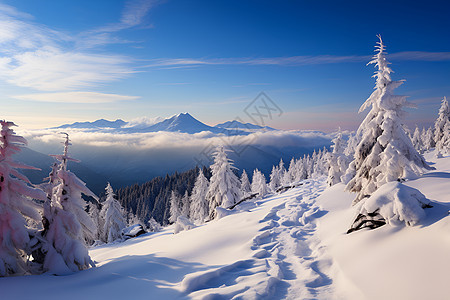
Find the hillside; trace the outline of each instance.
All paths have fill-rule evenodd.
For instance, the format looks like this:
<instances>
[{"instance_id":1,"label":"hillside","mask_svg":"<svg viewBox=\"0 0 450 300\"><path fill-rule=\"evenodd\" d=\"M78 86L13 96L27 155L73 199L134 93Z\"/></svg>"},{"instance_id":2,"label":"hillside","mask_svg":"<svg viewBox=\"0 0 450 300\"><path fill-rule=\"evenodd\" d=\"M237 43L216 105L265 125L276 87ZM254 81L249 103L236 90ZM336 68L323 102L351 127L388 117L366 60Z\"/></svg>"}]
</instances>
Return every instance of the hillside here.
<instances>
[{"instance_id":1,"label":"hillside","mask_svg":"<svg viewBox=\"0 0 450 300\"><path fill-rule=\"evenodd\" d=\"M354 213L350 205L354 195L344 192L342 183L326 189L323 178L304 181L302 185L284 193L241 204L236 211L220 219L174 235L172 226L166 227L161 232L149 234L121 243L97 247L89 250L98 267L67 276L31 276L0 279L1 295L7 299L30 299L37 294L46 294L46 299L96 299L100 298L121 299L213 299L263 298L267 299L445 299L450 275L450 240L448 236L450 221L448 214L450 206L450 156L435 160L433 153L425 155L437 169L409 181L404 184L420 189L433 204L433 208L426 209L427 218L416 227L395 227L386 225L372 231L364 230L345 235Z\"/></svg>"}]
</instances>

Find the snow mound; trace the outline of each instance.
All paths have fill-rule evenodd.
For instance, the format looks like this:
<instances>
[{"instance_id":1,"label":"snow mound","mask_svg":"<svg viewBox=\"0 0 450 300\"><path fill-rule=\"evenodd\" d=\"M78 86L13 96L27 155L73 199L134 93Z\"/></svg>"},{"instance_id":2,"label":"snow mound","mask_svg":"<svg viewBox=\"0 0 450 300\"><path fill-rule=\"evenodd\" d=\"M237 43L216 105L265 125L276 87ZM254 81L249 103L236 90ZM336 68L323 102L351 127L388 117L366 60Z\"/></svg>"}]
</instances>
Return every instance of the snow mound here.
<instances>
[{"instance_id":1,"label":"snow mound","mask_svg":"<svg viewBox=\"0 0 450 300\"><path fill-rule=\"evenodd\" d=\"M413 226L419 223L425 216L424 208L430 205L430 201L417 189L407 186L399 182L390 182L383 185L366 200L364 202L361 208L361 212L374 213L380 214L385 220L387 224L398 226L404 223L406 226Z\"/></svg>"},{"instance_id":2,"label":"snow mound","mask_svg":"<svg viewBox=\"0 0 450 300\"><path fill-rule=\"evenodd\" d=\"M174 234L176 234L182 231L189 230L195 227L195 226L189 219L184 216L179 216L175 224L174 230Z\"/></svg>"}]
</instances>

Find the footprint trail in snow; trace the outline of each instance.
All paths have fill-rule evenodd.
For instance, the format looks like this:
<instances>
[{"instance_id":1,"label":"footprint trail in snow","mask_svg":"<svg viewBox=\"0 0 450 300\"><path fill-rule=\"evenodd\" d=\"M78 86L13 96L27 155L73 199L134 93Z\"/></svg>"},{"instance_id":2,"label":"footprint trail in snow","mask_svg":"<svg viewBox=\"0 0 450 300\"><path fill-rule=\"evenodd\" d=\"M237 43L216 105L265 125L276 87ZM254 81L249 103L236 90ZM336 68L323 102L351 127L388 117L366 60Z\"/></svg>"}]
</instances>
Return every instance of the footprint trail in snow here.
<instances>
[{"instance_id":1,"label":"footprint trail in snow","mask_svg":"<svg viewBox=\"0 0 450 300\"><path fill-rule=\"evenodd\" d=\"M315 200L325 188L325 180L306 180L301 187L290 190L277 197L285 202L274 207L270 211L260 222L262 226L257 235L247 244L253 251L253 257L210 271L200 274L193 274L184 279L182 285L184 292L195 298L214 299L328 299L333 298L332 279L328 276L332 263L316 234L316 220L327 213L316 205Z\"/></svg>"}]
</instances>

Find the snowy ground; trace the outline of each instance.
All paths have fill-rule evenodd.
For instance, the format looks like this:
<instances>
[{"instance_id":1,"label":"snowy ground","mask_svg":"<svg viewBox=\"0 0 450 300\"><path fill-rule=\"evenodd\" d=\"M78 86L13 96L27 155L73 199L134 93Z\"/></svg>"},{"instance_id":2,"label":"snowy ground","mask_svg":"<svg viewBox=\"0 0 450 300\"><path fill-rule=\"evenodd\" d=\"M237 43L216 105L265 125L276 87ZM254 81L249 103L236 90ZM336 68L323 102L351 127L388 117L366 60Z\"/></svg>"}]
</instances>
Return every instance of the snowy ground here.
<instances>
[{"instance_id":1,"label":"snowy ground","mask_svg":"<svg viewBox=\"0 0 450 300\"><path fill-rule=\"evenodd\" d=\"M68 276L52 276L46 275L9 278L0 278L0 299L177 299L181 298L208 299L391 299L450 299L450 293L447 287L450 280L450 218L448 212L450 205L450 157L440 159L433 165L438 169L405 184L419 189L434 203L434 207L427 210L427 219L420 225L412 228L385 226L372 231L361 231L350 234L345 234L352 220L354 211L349 207L354 195L343 192L343 184L325 189L324 179L308 180L300 187L281 194L241 205L240 211L191 230L173 234L173 227L166 228L161 232L147 235L118 244L98 247L91 250L90 254L97 263L98 267Z\"/></svg>"}]
</instances>

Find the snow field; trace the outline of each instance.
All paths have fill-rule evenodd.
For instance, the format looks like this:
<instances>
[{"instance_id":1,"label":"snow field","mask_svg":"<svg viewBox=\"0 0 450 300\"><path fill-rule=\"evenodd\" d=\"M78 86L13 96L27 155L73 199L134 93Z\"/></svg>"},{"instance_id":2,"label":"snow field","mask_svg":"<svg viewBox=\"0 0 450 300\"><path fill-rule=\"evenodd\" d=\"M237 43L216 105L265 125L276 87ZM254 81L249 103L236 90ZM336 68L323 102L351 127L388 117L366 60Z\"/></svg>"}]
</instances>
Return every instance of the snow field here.
<instances>
[{"instance_id":1,"label":"snow field","mask_svg":"<svg viewBox=\"0 0 450 300\"><path fill-rule=\"evenodd\" d=\"M448 215L450 207L450 157L434 159L434 153L427 153L425 157L431 161L436 169L414 179L408 180L404 184L418 189L432 202L433 208L427 208L424 221L412 227L386 225L374 230L362 230L346 235L356 211L350 205L356 194L344 192L344 184L339 184L326 188L325 178L305 180L302 185L278 195L245 202L221 218L174 235L174 226L165 227L161 232L147 234L124 242L99 246L89 252L97 267L66 276L53 276L47 275L0 278L1 299L32 299L39 295L45 295L45 299L215 299L421 299L448 299L448 284L450 276L450 219Z\"/></svg>"}]
</instances>

